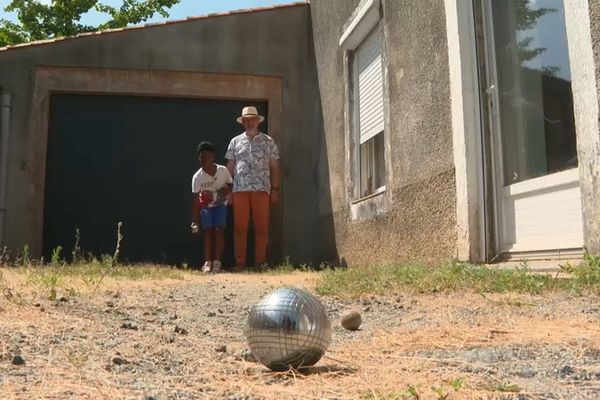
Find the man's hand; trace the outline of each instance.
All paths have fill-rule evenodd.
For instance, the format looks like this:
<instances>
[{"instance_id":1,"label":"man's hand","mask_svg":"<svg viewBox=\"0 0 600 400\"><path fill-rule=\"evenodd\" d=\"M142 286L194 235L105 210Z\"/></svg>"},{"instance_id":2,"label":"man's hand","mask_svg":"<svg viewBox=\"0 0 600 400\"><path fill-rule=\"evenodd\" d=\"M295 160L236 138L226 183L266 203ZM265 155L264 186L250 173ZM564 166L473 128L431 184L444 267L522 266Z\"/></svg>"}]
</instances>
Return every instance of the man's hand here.
<instances>
[{"instance_id":1,"label":"man's hand","mask_svg":"<svg viewBox=\"0 0 600 400\"><path fill-rule=\"evenodd\" d=\"M226 202L229 196L229 188L226 186L217 191L217 201L216 199L217 204L224 204L225 200Z\"/></svg>"},{"instance_id":2,"label":"man's hand","mask_svg":"<svg viewBox=\"0 0 600 400\"><path fill-rule=\"evenodd\" d=\"M194 234L195 235L199 233L199 228L198 224L194 223L191 224L191 228L192 234Z\"/></svg>"},{"instance_id":3,"label":"man's hand","mask_svg":"<svg viewBox=\"0 0 600 400\"><path fill-rule=\"evenodd\" d=\"M280 197L279 190L271 190L270 195L270 200L272 204L275 204L279 202Z\"/></svg>"}]
</instances>

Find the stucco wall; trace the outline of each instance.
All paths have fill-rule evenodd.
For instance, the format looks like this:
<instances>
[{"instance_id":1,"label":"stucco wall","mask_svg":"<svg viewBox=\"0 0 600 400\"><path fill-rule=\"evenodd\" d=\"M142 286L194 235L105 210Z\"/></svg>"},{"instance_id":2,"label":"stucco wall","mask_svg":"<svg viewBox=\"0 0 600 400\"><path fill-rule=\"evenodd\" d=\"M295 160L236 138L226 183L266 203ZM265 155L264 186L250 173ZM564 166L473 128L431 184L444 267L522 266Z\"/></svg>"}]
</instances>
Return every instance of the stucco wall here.
<instances>
[{"instance_id":1,"label":"stucco wall","mask_svg":"<svg viewBox=\"0 0 600 400\"><path fill-rule=\"evenodd\" d=\"M282 256L290 255L293 262L315 262L335 253L333 239L316 245L309 239L317 228L328 222L316 212L318 205L322 215L327 215L328 200L314 197L320 186L327 183L326 175L316 180L318 163L324 158L313 150L321 148L323 132L317 83L309 8L306 4L263 11L228 15L61 41L55 43L0 51L0 88L12 96L8 192L5 232L5 244L12 248L19 248L28 243L32 234L22 222L34 196L38 196L31 182L33 172L26 161L28 144L37 138L27 136L36 66L45 65L166 71L186 71L278 76L283 78L282 128L284 141L280 144L282 157L284 186L282 210L283 218Z\"/></svg>"},{"instance_id":2,"label":"stucco wall","mask_svg":"<svg viewBox=\"0 0 600 400\"><path fill-rule=\"evenodd\" d=\"M584 210L584 226L586 230L586 245L589 251L595 254L600 254L600 159L600 138L596 137L589 141L595 146L595 150L589 152L593 159L587 160L590 172L589 176L585 182L586 188L582 188L582 192L584 200L583 208ZM598 115L600 115L600 0L589 0L589 17L595 68L596 88L597 98L599 101L598 108ZM596 133L600 132L600 126Z\"/></svg>"},{"instance_id":3,"label":"stucco wall","mask_svg":"<svg viewBox=\"0 0 600 400\"><path fill-rule=\"evenodd\" d=\"M436 260L450 258L456 254L455 194L446 26L443 2L435 0L410 1L406 0L382 0L384 31L384 50L387 63L389 114L388 136L391 149L391 159L388 165L392 178L388 188L391 192L391 203L387 212L374 218L354 221L350 218L349 201L347 195L348 179L346 166L344 111L345 95L344 68L344 53L338 45L344 26L358 4L359 0L312 0L311 5L315 49L327 144L329 176L336 237L339 255L354 264L416 259Z\"/></svg>"}]
</instances>

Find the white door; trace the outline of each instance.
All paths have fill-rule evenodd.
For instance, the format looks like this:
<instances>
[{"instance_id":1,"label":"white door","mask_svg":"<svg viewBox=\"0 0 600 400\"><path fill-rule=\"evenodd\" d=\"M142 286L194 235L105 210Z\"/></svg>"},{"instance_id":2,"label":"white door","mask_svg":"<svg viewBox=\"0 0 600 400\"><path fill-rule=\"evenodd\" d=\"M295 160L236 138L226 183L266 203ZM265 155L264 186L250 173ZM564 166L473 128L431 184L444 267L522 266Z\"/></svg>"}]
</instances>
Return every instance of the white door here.
<instances>
[{"instance_id":1,"label":"white door","mask_svg":"<svg viewBox=\"0 0 600 400\"><path fill-rule=\"evenodd\" d=\"M582 218L572 94L563 0L481 0L485 48L483 54L487 75L486 89L490 124L494 185L496 253L556 252L581 249L583 242Z\"/></svg>"}]
</instances>

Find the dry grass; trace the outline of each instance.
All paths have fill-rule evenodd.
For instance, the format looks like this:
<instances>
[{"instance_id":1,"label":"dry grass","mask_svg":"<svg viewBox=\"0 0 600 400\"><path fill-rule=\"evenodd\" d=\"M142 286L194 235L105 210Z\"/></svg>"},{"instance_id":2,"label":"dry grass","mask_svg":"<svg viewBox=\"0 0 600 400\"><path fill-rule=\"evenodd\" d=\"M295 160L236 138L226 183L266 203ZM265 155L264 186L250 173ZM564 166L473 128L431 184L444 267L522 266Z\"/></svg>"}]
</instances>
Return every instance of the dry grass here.
<instances>
[{"instance_id":1,"label":"dry grass","mask_svg":"<svg viewBox=\"0 0 600 400\"><path fill-rule=\"evenodd\" d=\"M468 362L458 357L424 356L422 352L444 350L456 352L465 349L514 345L557 345L573 347L582 351L600 351L600 325L584 314L574 314L571 310L581 306L581 299L565 297L552 302L548 297L525 294L496 294L484 296L474 293L423 294L399 295L407 307L399 323L386 325L365 320L364 330L349 336L338 330L326 358L314 368L304 372L272 373L256 363L244 361L239 355L246 346L237 321L244 318L237 312L228 313L221 298L231 292L237 293L235 307L246 305L274 286L292 285L315 288L319 275L313 273L224 275L208 277L182 271L175 279L160 279L155 275L136 280L126 280L118 276L107 276L97 293L77 275L62 276L58 296L68 296L67 287L75 290L67 302L48 301L48 289L43 282L29 279L31 271L1 269L0 308L0 356L12 353L15 346L21 347L27 362L26 367L12 367L7 359L0 360L0 397L8 399L140 399L151 395L161 399L195 398L310 399L466 399L499 398L514 390L526 394L516 383L464 370L465 366L487 368L487 364ZM108 301L118 303L114 308L140 322L140 330L119 330L120 316L106 313ZM188 335L173 335L173 324L185 321L192 327ZM205 318L206 309L225 308L223 317ZM118 353L131 364L118 366L110 361ZM227 345L227 353L215 352L215 346ZM15 331L27 336L21 344ZM204 307L199 307L193 296L199 296ZM171 315L177 313L177 321L168 322ZM387 293L390 298L400 293Z\"/></svg>"}]
</instances>

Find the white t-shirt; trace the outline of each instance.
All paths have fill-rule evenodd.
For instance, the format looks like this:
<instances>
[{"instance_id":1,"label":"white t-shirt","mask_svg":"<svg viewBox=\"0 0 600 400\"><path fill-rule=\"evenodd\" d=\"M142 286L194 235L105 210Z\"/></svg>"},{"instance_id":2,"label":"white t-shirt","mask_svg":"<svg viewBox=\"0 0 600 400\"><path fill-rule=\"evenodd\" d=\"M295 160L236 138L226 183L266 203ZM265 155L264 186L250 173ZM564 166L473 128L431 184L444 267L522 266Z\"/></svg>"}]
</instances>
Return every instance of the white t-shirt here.
<instances>
[{"instance_id":1,"label":"white t-shirt","mask_svg":"<svg viewBox=\"0 0 600 400\"><path fill-rule=\"evenodd\" d=\"M204 191L211 191L213 194L213 201L208 207L214 207L219 205L217 197L217 191L233 181L227 168L224 166L217 164L217 169L215 175L212 176L205 172L200 168L194 175L192 179L192 192L198 194ZM223 202L222 204L227 204L227 202Z\"/></svg>"}]
</instances>

